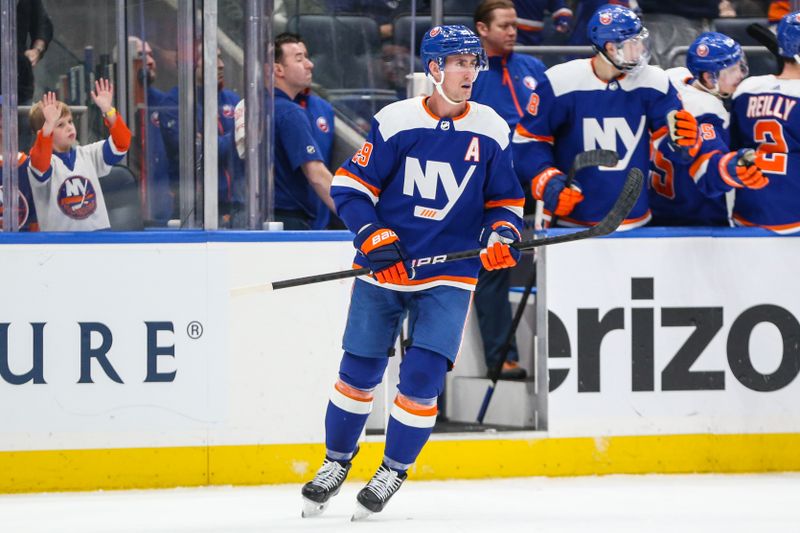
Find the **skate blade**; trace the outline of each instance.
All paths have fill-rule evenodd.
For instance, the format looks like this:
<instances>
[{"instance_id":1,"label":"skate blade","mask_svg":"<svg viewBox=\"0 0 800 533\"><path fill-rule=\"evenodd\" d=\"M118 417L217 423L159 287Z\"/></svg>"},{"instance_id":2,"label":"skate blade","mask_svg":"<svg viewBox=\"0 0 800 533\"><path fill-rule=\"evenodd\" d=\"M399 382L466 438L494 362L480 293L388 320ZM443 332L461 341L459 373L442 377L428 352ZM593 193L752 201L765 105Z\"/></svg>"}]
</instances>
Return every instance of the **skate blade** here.
<instances>
[{"instance_id":1,"label":"skate blade","mask_svg":"<svg viewBox=\"0 0 800 533\"><path fill-rule=\"evenodd\" d=\"M351 518L351 522L359 521L364 519L368 517L374 513L357 502L356 504L356 508Z\"/></svg>"},{"instance_id":2,"label":"skate blade","mask_svg":"<svg viewBox=\"0 0 800 533\"><path fill-rule=\"evenodd\" d=\"M303 497L303 505L301 515L302 518L310 518L321 515L325 511L327 507L329 502L320 503L309 500Z\"/></svg>"}]
</instances>

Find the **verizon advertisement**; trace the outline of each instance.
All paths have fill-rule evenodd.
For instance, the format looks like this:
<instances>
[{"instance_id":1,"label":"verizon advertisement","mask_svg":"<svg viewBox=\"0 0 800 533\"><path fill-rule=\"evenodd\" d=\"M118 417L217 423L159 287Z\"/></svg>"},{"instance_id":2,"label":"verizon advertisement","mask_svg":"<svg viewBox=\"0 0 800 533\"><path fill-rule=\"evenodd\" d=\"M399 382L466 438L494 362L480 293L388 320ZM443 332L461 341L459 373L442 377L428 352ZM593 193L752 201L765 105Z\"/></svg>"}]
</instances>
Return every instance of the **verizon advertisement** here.
<instances>
[{"instance_id":1,"label":"verizon advertisement","mask_svg":"<svg viewBox=\"0 0 800 533\"><path fill-rule=\"evenodd\" d=\"M800 431L800 279L796 274L800 251L800 239L775 237L755 238L618 238L592 239L568 245L550 247L546 253L545 300L548 311L549 425L550 436L638 435L708 433L779 433Z\"/></svg>"}]
</instances>

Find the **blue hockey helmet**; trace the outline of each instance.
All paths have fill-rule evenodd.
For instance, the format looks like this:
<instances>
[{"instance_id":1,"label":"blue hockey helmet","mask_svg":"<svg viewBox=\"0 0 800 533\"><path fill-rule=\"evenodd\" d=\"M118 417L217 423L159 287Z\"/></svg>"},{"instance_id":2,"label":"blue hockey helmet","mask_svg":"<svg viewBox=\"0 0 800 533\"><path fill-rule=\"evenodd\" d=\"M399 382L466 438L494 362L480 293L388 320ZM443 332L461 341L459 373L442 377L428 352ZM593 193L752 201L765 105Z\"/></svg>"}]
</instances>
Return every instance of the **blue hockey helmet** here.
<instances>
[{"instance_id":1,"label":"blue hockey helmet","mask_svg":"<svg viewBox=\"0 0 800 533\"><path fill-rule=\"evenodd\" d=\"M430 61L436 61L440 68L443 69L445 58L450 55L469 54L475 55L478 60L478 70L485 70L489 64L479 37L467 27L462 25L445 25L434 27L426 33L422 41L420 51L425 73L430 75L429 68Z\"/></svg>"},{"instance_id":2,"label":"blue hockey helmet","mask_svg":"<svg viewBox=\"0 0 800 533\"><path fill-rule=\"evenodd\" d=\"M587 25L587 37L598 50L603 50L606 43L610 42L618 44L628 39L636 37L641 33L644 28L640 19L633 10L620 5L606 4L597 9L590 19Z\"/></svg>"},{"instance_id":3,"label":"blue hockey helmet","mask_svg":"<svg viewBox=\"0 0 800 533\"><path fill-rule=\"evenodd\" d=\"M623 72L633 73L644 67L649 61L650 56L648 39L649 35L640 18L634 11L624 6L612 4L607 4L597 9L590 19L587 26L587 35L596 50L604 56L610 63ZM606 43L612 43L614 47L614 52L610 54L606 49Z\"/></svg>"},{"instance_id":4,"label":"blue hockey helmet","mask_svg":"<svg viewBox=\"0 0 800 533\"><path fill-rule=\"evenodd\" d=\"M704 32L690 46L687 52L686 66L695 78L699 78L701 73L706 72L716 74L727 68L745 62L745 57L741 47L735 40L728 36L717 32Z\"/></svg>"},{"instance_id":5,"label":"blue hockey helmet","mask_svg":"<svg viewBox=\"0 0 800 533\"><path fill-rule=\"evenodd\" d=\"M792 58L800 54L800 11L789 14L783 17L779 23L777 29L777 39L779 47L778 53L783 57Z\"/></svg>"}]
</instances>

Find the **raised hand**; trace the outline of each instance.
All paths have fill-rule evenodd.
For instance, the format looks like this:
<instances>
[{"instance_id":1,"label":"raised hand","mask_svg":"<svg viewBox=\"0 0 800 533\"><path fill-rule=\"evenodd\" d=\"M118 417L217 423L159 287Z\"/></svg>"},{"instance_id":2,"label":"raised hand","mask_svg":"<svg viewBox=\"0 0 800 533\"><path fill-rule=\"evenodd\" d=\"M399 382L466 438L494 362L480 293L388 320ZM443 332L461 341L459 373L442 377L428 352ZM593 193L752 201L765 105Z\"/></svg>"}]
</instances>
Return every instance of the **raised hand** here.
<instances>
[{"instance_id":1,"label":"raised hand","mask_svg":"<svg viewBox=\"0 0 800 533\"><path fill-rule=\"evenodd\" d=\"M61 108L54 92L48 92L43 95L41 102L41 109L45 122L42 131L43 135L47 137L52 133L61 115Z\"/></svg>"},{"instance_id":2,"label":"raised hand","mask_svg":"<svg viewBox=\"0 0 800 533\"><path fill-rule=\"evenodd\" d=\"M113 84L107 79L101 78L95 81L95 90L90 93L93 101L98 107L104 115L110 110L112 109L113 95Z\"/></svg>"}]
</instances>

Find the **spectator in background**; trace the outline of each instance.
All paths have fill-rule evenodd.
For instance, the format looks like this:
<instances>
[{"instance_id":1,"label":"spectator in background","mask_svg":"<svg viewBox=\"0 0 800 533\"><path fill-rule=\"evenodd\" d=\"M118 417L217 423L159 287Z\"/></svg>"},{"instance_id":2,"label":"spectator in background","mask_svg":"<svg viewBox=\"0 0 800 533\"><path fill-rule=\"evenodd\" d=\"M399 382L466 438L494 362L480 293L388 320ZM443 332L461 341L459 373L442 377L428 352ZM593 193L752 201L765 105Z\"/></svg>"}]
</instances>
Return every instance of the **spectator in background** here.
<instances>
[{"instance_id":1,"label":"spectator in background","mask_svg":"<svg viewBox=\"0 0 800 533\"><path fill-rule=\"evenodd\" d=\"M321 97L313 93L309 87L299 93L294 100L306 111L312 126L313 137L316 141L326 167L330 170L332 166L333 143L335 138L334 121L335 115L332 105ZM314 219L311 224L311 230L326 230L331 220L331 212L325 205L324 201L317 196L317 207Z\"/></svg>"},{"instance_id":2,"label":"spectator in background","mask_svg":"<svg viewBox=\"0 0 800 533\"><path fill-rule=\"evenodd\" d=\"M378 25L381 39L385 42L393 37L393 19L396 13L410 13L412 0L326 0L327 12L335 15L339 14L360 15L373 18ZM430 0L416 0L418 14L430 13Z\"/></svg>"},{"instance_id":3,"label":"spectator in background","mask_svg":"<svg viewBox=\"0 0 800 533\"><path fill-rule=\"evenodd\" d=\"M703 32L708 30L711 21L720 16L720 0L675 0L667 2L663 0L637 0L638 4L641 9L643 21L650 31L650 46L652 57L652 63L669 69L671 65L666 63L670 52L676 47L689 45Z\"/></svg>"},{"instance_id":4,"label":"spectator in background","mask_svg":"<svg viewBox=\"0 0 800 533\"><path fill-rule=\"evenodd\" d=\"M542 45L545 12L549 13L556 31L563 34L569 33L573 13L566 5L566 0L513 0L518 17L518 43L525 45Z\"/></svg>"},{"instance_id":5,"label":"spectator in background","mask_svg":"<svg viewBox=\"0 0 800 533\"><path fill-rule=\"evenodd\" d=\"M53 37L53 25L43 5L41 0L17 0L17 44L18 66L18 105L30 105L32 101L34 92L34 78L33 69L43 57Z\"/></svg>"},{"instance_id":6,"label":"spectator in background","mask_svg":"<svg viewBox=\"0 0 800 533\"><path fill-rule=\"evenodd\" d=\"M531 56L513 53L513 48L517 38L517 13L512 0L485 0L478 5L474 17L476 29L488 58L489 65L488 70L480 73L473 86L471 100L489 106L505 120L513 133L539 81L544 78L545 66L541 61ZM475 292L475 304L487 368L492 373L500 356L500 351L509 333L512 320L508 297L510 285L510 271L506 269L486 270L481 268ZM500 374L500 379L522 379L526 377L526 370L518 365L519 358L514 339Z\"/></svg>"},{"instance_id":7,"label":"spectator in background","mask_svg":"<svg viewBox=\"0 0 800 533\"><path fill-rule=\"evenodd\" d=\"M93 101L99 108L111 133L107 139L84 146L75 145L76 133L69 107L56 99L55 94L51 92L45 94L40 102L33 106L30 113L31 129L37 132L37 137L30 153L30 161L27 168L37 214L42 231L89 231L110 229L110 223L99 179L111 172L111 167L123 159L130 145L131 133L113 106L113 85L107 80L101 79L95 82L95 91L90 93Z\"/></svg>"},{"instance_id":8,"label":"spectator in background","mask_svg":"<svg viewBox=\"0 0 800 533\"><path fill-rule=\"evenodd\" d=\"M218 204L219 226L223 228L244 228L245 204L244 164L235 152L234 127L234 109L242 98L234 91L224 88L224 63L218 49L216 68L217 73L218 111L217 118L218 140ZM178 197L180 179L179 164L179 122L178 113L180 96L179 87L174 87L164 97L159 122L168 157L169 178L173 199L173 218L178 218L180 213ZM195 48L195 81L197 88L195 105L197 134L199 140L202 134L203 114L202 80L203 70L201 66L203 56L202 43Z\"/></svg>"},{"instance_id":9,"label":"spectator in background","mask_svg":"<svg viewBox=\"0 0 800 533\"><path fill-rule=\"evenodd\" d=\"M173 215L174 196L170 186L170 180L166 150L160 129L159 107L164 101L165 93L154 87L157 74L157 66L150 43L130 35L128 42L128 52L132 62L133 84L133 100L135 112L133 137L127 164L138 179L144 219L157 226L166 226L167 222Z\"/></svg>"},{"instance_id":10,"label":"spectator in background","mask_svg":"<svg viewBox=\"0 0 800 533\"><path fill-rule=\"evenodd\" d=\"M275 175L275 220L283 223L286 230L308 230L316 216L320 199L330 211L335 212L335 207L330 195L332 176L325 164L325 156L316 139L308 113L295 100L299 94L310 87L314 64L309 60L307 48L298 34L282 33L276 39L274 45L274 109L275 131L274 161Z\"/></svg>"}]
</instances>

